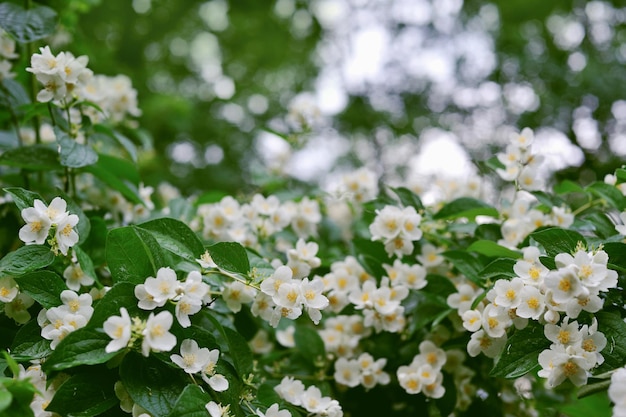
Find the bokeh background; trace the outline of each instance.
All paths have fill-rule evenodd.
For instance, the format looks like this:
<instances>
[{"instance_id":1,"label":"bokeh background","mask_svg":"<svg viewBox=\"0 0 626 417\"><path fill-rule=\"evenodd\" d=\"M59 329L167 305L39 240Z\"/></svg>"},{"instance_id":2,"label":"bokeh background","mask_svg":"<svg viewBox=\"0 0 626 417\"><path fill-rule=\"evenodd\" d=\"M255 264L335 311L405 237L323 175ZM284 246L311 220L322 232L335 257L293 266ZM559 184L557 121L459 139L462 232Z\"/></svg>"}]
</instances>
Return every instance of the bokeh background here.
<instances>
[{"instance_id":1,"label":"bokeh background","mask_svg":"<svg viewBox=\"0 0 626 417\"><path fill-rule=\"evenodd\" d=\"M133 81L143 113L138 122L153 139L153 151L142 159L141 170L147 184L166 180L188 194L211 190L230 194L264 189L298 187L329 184L336 173L367 165L390 183L430 173L461 177L488 169L469 160L486 161L505 146L511 132L530 126L536 133L535 150L546 155L549 169L558 179L569 178L586 184L614 171L626 157L626 5L623 1L467 0L204 0L54 0L46 3L61 11L61 26L67 28L53 39L53 51L65 49L90 56L89 67L97 74L127 74Z\"/></svg>"}]
</instances>

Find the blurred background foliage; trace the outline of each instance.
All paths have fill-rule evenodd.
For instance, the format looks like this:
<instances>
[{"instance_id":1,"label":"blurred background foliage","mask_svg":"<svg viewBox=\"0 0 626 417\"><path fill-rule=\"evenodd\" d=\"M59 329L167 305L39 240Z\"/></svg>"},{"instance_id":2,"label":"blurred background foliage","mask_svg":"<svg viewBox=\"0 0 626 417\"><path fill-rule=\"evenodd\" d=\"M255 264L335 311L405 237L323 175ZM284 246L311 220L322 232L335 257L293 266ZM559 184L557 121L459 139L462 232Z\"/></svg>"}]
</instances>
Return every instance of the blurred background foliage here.
<instances>
[{"instance_id":1,"label":"blurred background foliage","mask_svg":"<svg viewBox=\"0 0 626 417\"><path fill-rule=\"evenodd\" d=\"M235 0L187 1L166 0L42 0L60 13L60 33L51 42L54 51L68 49L76 55L89 55L89 66L96 74L128 74L139 94L140 124L153 138L154 152L142 160L142 175L149 185L166 180L188 193L217 189L231 194L268 184L257 169L265 163L278 168L290 186L299 180L321 180L330 166L370 165L392 182L415 171L415 157L427 143L444 139L460 145L471 157L486 160L507 143L509 131L530 126L557 158L552 168L559 177L588 183L621 166L626 150L626 8L623 1L465 0ZM288 120L290 108L305 93L304 113L318 118L303 128ZM263 146L280 151L265 155Z\"/></svg>"}]
</instances>

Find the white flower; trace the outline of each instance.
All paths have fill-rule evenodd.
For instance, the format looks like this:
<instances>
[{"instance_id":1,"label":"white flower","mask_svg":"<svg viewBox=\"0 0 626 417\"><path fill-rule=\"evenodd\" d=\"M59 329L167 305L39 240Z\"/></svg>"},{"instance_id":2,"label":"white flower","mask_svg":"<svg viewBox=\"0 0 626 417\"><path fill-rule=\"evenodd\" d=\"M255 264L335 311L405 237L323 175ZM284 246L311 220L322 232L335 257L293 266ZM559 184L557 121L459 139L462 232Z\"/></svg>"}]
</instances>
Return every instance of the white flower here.
<instances>
[{"instance_id":1,"label":"white flower","mask_svg":"<svg viewBox=\"0 0 626 417\"><path fill-rule=\"evenodd\" d=\"M79 220L78 216L74 214L71 214L67 216L57 224L56 235L55 235L58 248L63 255L67 255L68 249L73 246L78 242L79 238L78 233L74 230L74 226L76 226Z\"/></svg>"},{"instance_id":2,"label":"white flower","mask_svg":"<svg viewBox=\"0 0 626 417\"><path fill-rule=\"evenodd\" d=\"M18 292L18 288L16 283L13 278L9 276L4 277L0 278L0 301L6 303L11 302L17 296Z\"/></svg>"},{"instance_id":3,"label":"white flower","mask_svg":"<svg viewBox=\"0 0 626 417\"><path fill-rule=\"evenodd\" d=\"M274 389L278 394L282 398L286 401L297 406L302 404L301 402L305 389L304 385L300 380L296 380L292 377L285 376L281 381Z\"/></svg>"},{"instance_id":4,"label":"white flower","mask_svg":"<svg viewBox=\"0 0 626 417\"><path fill-rule=\"evenodd\" d=\"M220 353L219 349L214 349L209 352L208 358L202 369L201 377L214 391L219 392L226 391L229 387L229 382L223 375L215 373L215 369Z\"/></svg>"},{"instance_id":5,"label":"white flower","mask_svg":"<svg viewBox=\"0 0 626 417\"><path fill-rule=\"evenodd\" d=\"M76 292L69 290L65 290L61 292L60 297L63 305L59 307L62 310L72 314L78 314L83 316L89 321L94 310L92 306L93 300L90 294L86 293L78 295Z\"/></svg>"},{"instance_id":6,"label":"white flower","mask_svg":"<svg viewBox=\"0 0 626 417\"><path fill-rule=\"evenodd\" d=\"M484 353L487 357L494 358L500 353L507 340L506 333L502 337L496 338L489 336L484 330L480 329L472 334L467 346L467 352L471 357L475 357L481 353Z\"/></svg>"},{"instance_id":7,"label":"white flower","mask_svg":"<svg viewBox=\"0 0 626 417\"><path fill-rule=\"evenodd\" d=\"M178 295L178 291L180 287L175 271L168 267L161 267L157 272L156 277L147 277L144 283L146 293L152 296L152 300L159 307L163 306L167 301L173 299Z\"/></svg>"},{"instance_id":8,"label":"white flower","mask_svg":"<svg viewBox=\"0 0 626 417\"><path fill-rule=\"evenodd\" d=\"M256 409L256 414L260 417L290 417L292 416L289 410L279 410L279 406L276 402L269 407L269 408L268 407L264 414L260 409Z\"/></svg>"},{"instance_id":9,"label":"white flower","mask_svg":"<svg viewBox=\"0 0 626 417\"><path fill-rule=\"evenodd\" d=\"M108 353L114 352L127 347L131 336L131 320L126 308L122 307L120 309L121 316L111 316L103 323L103 327L106 334L113 339L106 347L105 350Z\"/></svg>"},{"instance_id":10,"label":"white flower","mask_svg":"<svg viewBox=\"0 0 626 417\"><path fill-rule=\"evenodd\" d=\"M202 307L202 301L198 299L190 297L185 294L176 302L175 313L176 317L178 321L182 327L186 328L191 326L191 322L189 316L194 314L200 311Z\"/></svg>"},{"instance_id":11,"label":"white flower","mask_svg":"<svg viewBox=\"0 0 626 417\"><path fill-rule=\"evenodd\" d=\"M176 337L172 334L169 331L173 322L173 315L168 311L163 311L155 316L152 312L146 322L146 326L142 333L144 337L142 343L142 354L147 357L150 351L170 351L176 344Z\"/></svg>"},{"instance_id":12,"label":"white flower","mask_svg":"<svg viewBox=\"0 0 626 417\"><path fill-rule=\"evenodd\" d=\"M183 369L186 373L193 374L197 373L204 369L209 362L211 358L210 352L208 348L200 348L195 340L191 339L185 339L181 344L180 351L181 355L173 354L169 357L174 363Z\"/></svg>"},{"instance_id":13,"label":"white flower","mask_svg":"<svg viewBox=\"0 0 626 417\"><path fill-rule=\"evenodd\" d=\"M495 291L496 295L494 302L499 306L509 308L517 308L521 302L520 293L524 285L524 284L521 278L514 278L510 280L502 279L496 281L493 290Z\"/></svg>"},{"instance_id":14,"label":"white flower","mask_svg":"<svg viewBox=\"0 0 626 417\"><path fill-rule=\"evenodd\" d=\"M66 284L68 288L75 291L79 291L81 286L88 286L94 284L94 279L90 276L85 274L80 265L81 264L75 263L77 264L72 263L63 271L63 276L66 280Z\"/></svg>"},{"instance_id":15,"label":"white flower","mask_svg":"<svg viewBox=\"0 0 626 417\"><path fill-rule=\"evenodd\" d=\"M205 405L206 410L208 411L211 417L227 417L229 414L229 405L223 406L220 404L215 403L214 401L211 401Z\"/></svg>"},{"instance_id":16,"label":"white flower","mask_svg":"<svg viewBox=\"0 0 626 417\"><path fill-rule=\"evenodd\" d=\"M611 376L611 383L608 390L609 397L614 404L613 413L614 416L621 416L626 414L626 367L622 367L614 371L614 372Z\"/></svg>"},{"instance_id":17,"label":"white flower","mask_svg":"<svg viewBox=\"0 0 626 417\"><path fill-rule=\"evenodd\" d=\"M554 344L550 349L542 351L539 355L538 360L542 368L538 373L539 376L548 379L548 385L554 387L562 383L565 379L569 379L575 386L583 386L587 381L588 375L587 371L595 364L595 360L591 364L589 359L580 354L581 353L571 346L566 348L560 344Z\"/></svg>"},{"instance_id":18,"label":"white flower","mask_svg":"<svg viewBox=\"0 0 626 417\"><path fill-rule=\"evenodd\" d=\"M343 385L350 387L357 387L360 383L360 369L358 361L353 360L349 360L345 358L341 357L335 363L335 368L334 377L337 382Z\"/></svg>"},{"instance_id":19,"label":"white flower","mask_svg":"<svg viewBox=\"0 0 626 417\"><path fill-rule=\"evenodd\" d=\"M47 208L41 200L34 200L34 207L29 207L22 210L21 215L26 223L19 231L19 239L26 243L43 244L46 240L52 223L45 211Z\"/></svg>"},{"instance_id":20,"label":"white flower","mask_svg":"<svg viewBox=\"0 0 626 417\"><path fill-rule=\"evenodd\" d=\"M236 313L240 311L242 304L246 304L253 301L256 294L256 290L246 285L239 281L232 281L224 285L224 289L222 293L222 296L228 307L232 312Z\"/></svg>"}]
</instances>

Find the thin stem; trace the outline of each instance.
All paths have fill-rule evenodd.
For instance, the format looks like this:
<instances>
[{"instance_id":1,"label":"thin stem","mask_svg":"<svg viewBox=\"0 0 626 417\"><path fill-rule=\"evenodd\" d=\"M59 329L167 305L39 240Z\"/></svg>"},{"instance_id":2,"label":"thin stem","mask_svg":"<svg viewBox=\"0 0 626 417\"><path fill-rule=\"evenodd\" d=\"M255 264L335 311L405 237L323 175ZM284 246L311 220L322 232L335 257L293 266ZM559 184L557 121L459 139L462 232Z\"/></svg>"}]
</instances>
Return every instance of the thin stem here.
<instances>
[{"instance_id":1,"label":"thin stem","mask_svg":"<svg viewBox=\"0 0 626 417\"><path fill-rule=\"evenodd\" d=\"M260 286L259 286L248 281L238 276L229 273L220 269L210 272L215 273L225 276L242 283L245 285L255 289L261 291Z\"/></svg>"},{"instance_id":2,"label":"thin stem","mask_svg":"<svg viewBox=\"0 0 626 417\"><path fill-rule=\"evenodd\" d=\"M571 213L575 216L596 205L603 204L604 200L600 198L601 199L592 200L576 209Z\"/></svg>"}]
</instances>

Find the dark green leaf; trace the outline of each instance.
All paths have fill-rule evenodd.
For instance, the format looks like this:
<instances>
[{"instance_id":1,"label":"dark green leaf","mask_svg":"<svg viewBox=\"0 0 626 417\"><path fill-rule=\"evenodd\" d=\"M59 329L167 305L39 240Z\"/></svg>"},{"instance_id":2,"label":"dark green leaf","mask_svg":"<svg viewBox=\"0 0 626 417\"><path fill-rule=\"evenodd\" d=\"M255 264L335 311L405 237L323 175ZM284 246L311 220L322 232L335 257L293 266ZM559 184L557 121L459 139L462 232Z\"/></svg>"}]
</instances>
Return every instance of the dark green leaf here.
<instances>
[{"instance_id":1,"label":"dark green leaf","mask_svg":"<svg viewBox=\"0 0 626 417\"><path fill-rule=\"evenodd\" d=\"M37 390L30 381L26 380L12 379L4 380L4 388L10 393L13 400L12 401L9 407L2 412L2 417L29 417L34 416L33 410L30 408L30 404Z\"/></svg>"},{"instance_id":2,"label":"dark green leaf","mask_svg":"<svg viewBox=\"0 0 626 417\"><path fill-rule=\"evenodd\" d=\"M543 246L548 256L553 257L561 253L574 253L579 243L586 244L585 238L577 232L570 230L563 229L555 227L551 227L531 233L530 237Z\"/></svg>"},{"instance_id":3,"label":"dark green leaf","mask_svg":"<svg viewBox=\"0 0 626 417\"><path fill-rule=\"evenodd\" d=\"M187 379L182 372L166 365L153 357L146 358L136 353L132 352L125 357L120 366L120 377L126 389L133 401L145 409L154 416L168 416L172 411L180 395L187 385Z\"/></svg>"},{"instance_id":4,"label":"dark green leaf","mask_svg":"<svg viewBox=\"0 0 626 417\"><path fill-rule=\"evenodd\" d=\"M452 250L442 253L442 256L452 263L456 269L468 279L482 287L484 286L484 279L480 276L480 272L484 269L484 264L479 259L468 252L457 250Z\"/></svg>"},{"instance_id":5,"label":"dark green leaf","mask_svg":"<svg viewBox=\"0 0 626 417\"><path fill-rule=\"evenodd\" d=\"M267 407L270 407L272 404L281 402L281 399L277 392L274 389L275 384L263 383L259 388L257 394L257 400Z\"/></svg>"},{"instance_id":6,"label":"dark green leaf","mask_svg":"<svg viewBox=\"0 0 626 417\"><path fill-rule=\"evenodd\" d=\"M626 364L626 323L619 315L602 311L595 314L598 321L598 330L604 334L607 340L607 345L601 352L605 359L604 363L594 372L599 374L613 370L622 367Z\"/></svg>"},{"instance_id":7,"label":"dark green leaf","mask_svg":"<svg viewBox=\"0 0 626 417\"><path fill-rule=\"evenodd\" d=\"M155 277L157 272L160 267L166 266L164 260L162 249L154 237L147 231L134 226L127 226L110 231L107 238L106 253L107 262L114 282L128 281L137 284L143 283L147 277Z\"/></svg>"},{"instance_id":8,"label":"dark green leaf","mask_svg":"<svg viewBox=\"0 0 626 417\"><path fill-rule=\"evenodd\" d=\"M105 320L109 317L115 315L120 316L120 307L125 307L131 316L138 315L140 311L137 305L138 301L134 294L134 284L126 282L122 282L114 285L104 296L95 307L91 318L87 327L101 328Z\"/></svg>"},{"instance_id":9,"label":"dark green leaf","mask_svg":"<svg viewBox=\"0 0 626 417\"><path fill-rule=\"evenodd\" d=\"M213 399L197 385L187 385L176 402L171 412L167 417L206 417L207 413L205 405Z\"/></svg>"},{"instance_id":10,"label":"dark green leaf","mask_svg":"<svg viewBox=\"0 0 626 417\"><path fill-rule=\"evenodd\" d=\"M407 207L411 206L415 208L418 212L425 209L419 196L409 189L404 187L399 187L395 188L391 186L390 188L398 197L403 206Z\"/></svg>"},{"instance_id":11,"label":"dark green leaf","mask_svg":"<svg viewBox=\"0 0 626 417\"><path fill-rule=\"evenodd\" d=\"M530 322L528 326L521 330L517 330L507 341L503 351L494 367L491 371L489 375L493 377L516 378L522 376L539 367L538 360L538 356L543 350L548 349L551 343L544 335L544 327L536 322Z\"/></svg>"},{"instance_id":12,"label":"dark green leaf","mask_svg":"<svg viewBox=\"0 0 626 417\"><path fill-rule=\"evenodd\" d=\"M117 380L117 372L112 372L104 367L90 368L85 372L73 375L61 385L55 393L53 399L45 410L55 412L63 416L74 417L89 417L98 416L119 403L114 391L114 385Z\"/></svg>"},{"instance_id":13,"label":"dark green leaf","mask_svg":"<svg viewBox=\"0 0 626 417\"><path fill-rule=\"evenodd\" d=\"M20 328L15 336L11 349L11 354L16 360L23 361L38 359L41 359L51 354L50 341L46 340L41 337L41 328L35 319L20 327Z\"/></svg>"},{"instance_id":14,"label":"dark green leaf","mask_svg":"<svg viewBox=\"0 0 626 417\"><path fill-rule=\"evenodd\" d=\"M52 171L62 169L58 156L57 151L44 145L32 145L34 146L21 147L5 151L0 157L0 165L36 171Z\"/></svg>"},{"instance_id":15,"label":"dark green leaf","mask_svg":"<svg viewBox=\"0 0 626 417\"><path fill-rule=\"evenodd\" d=\"M133 142L125 136L113 129L105 125L99 124L92 126L96 132L102 133L107 135L116 140L126 151L130 157L133 162L137 163L137 148Z\"/></svg>"},{"instance_id":16,"label":"dark green leaf","mask_svg":"<svg viewBox=\"0 0 626 417\"><path fill-rule=\"evenodd\" d=\"M614 186L607 184L603 182L594 182L585 189L598 197L603 199L610 205L617 210L622 211L626 208L626 199L622 193Z\"/></svg>"},{"instance_id":17,"label":"dark green leaf","mask_svg":"<svg viewBox=\"0 0 626 417\"><path fill-rule=\"evenodd\" d=\"M57 127L55 127L55 133L58 144L60 148L60 159L61 165L71 168L79 168L95 164L98 159L98 155L91 146L78 143L76 139L70 137L63 131Z\"/></svg>"},{"instance_id":18,"label":"dark green leaf","mask_svg":"<svg viewBox=\"0 0 626 417\"><path fill-rule=\"evenodd\" d=\"M247 377L252 372L253 366L253 357L249 346L246 340L237 332L228 327L223 327L229 347L229 353L233 361L233 363L238 374L242 379Z\"/></svg>"},{"instance_id":19,"label":"dark green leaf","mask_svg":"<svg viewBox=\"0 0 626 417\"><path fill-rule=\"evenodd\" d=\"M572 181L568 180L564 180L564 181L558 184L554 187L554 191L558 194L562 194L578 192L584 192L584 189L578 184Z\"/></svg>"},{"instance_id":20,"label":"dark green leaf","mask_svg":"<svg viewBox=\"0 0 626 417\"><path fill-rule=\"evenodd\" d=\"M465 218L472 219L479 215L488 216L498 218L500 213L493 207L479 200L467 197L462 197L447 204L438 211L433 217L434 219L441 220L451 220L461 218Z\"/></svg>"},{"instance_id":21,"label":"dark green leaf","mask_svg":"<svg viewBox=\"0 0 626 417\"><path fill-rule=\"evenodd\" d=\"M83 251L80 247L76 246L74 248L74 252L76 255L79 264L82 270L85 275L94 278L96 281L97 275L95 271L93 263L91 259L88 254Z\"/></svg>"},{"instance_id":22,"label":"dark green leaf","mask_svg":"<svg viewBox=\"0 0 626 417\"><path fill-rule=\"evenodd\" d=\"M42 270L31 272L15 278L20 289L29 295L43 307L47 309L58 306L62 303L60 299L60 293L67 289L65 281L57 274L51 271Z\"/></svg>"},{"instance_id":23,"label":"dark green leaf","mask_svg":"<svg viewBox=\"0 0 626 417\"><path fill-rule=\"evenodd\" d=\"M479 276L484 280L488 280L492 281L503 278L506 279L512 278L518 276L513 270L516 260L510 259L500 258L502 259L497 259L487 265L484 269L479 272Z\"/></svg>"},{"instance_id":24,"label":"dark green leaf","mask_svg":"<svg viewBox=\"0 0 626 417\"><path fill-rule=\"evenodd\" d=\"M558 408L560 414L569 417L587 417L591 416L596 417L611 417L612 415L610 401L606 393L606 387L603 392L577 400L572 403L562 406ZM579 390L581 391L585 390L588 386L584 386Z\"/></svg>"},{"instance_id":25,"label":"dark green leaf","mask_svg":"<svg viewBox=\"0 0 626 417\"><path fill-rule=\"evenodd\" d=\"M617 266L626 270L626 244L619 242L610 242L603 245L603 250L608 254L609 258L609 264Z\"/></svg>"},{"instance_id":26,"label":"dark green leaf","mask_svg":"<svg viewBox=\"0 0 626 417\"><path fill-rule=\"evenodd\" d=\"M622 168L620 168L615 171L615 175L617 179L617 183L622 183L626 182L626 169Z\"/></svg>"},{"instance_id":27,"label":"dark green leaf","mask_svg":"<svg viewBox=\"0 0 626 417\"><path fill-rule=\"evenodd\" d=\"M9 391L5 390L0 390L0 412L2 412L6 410L10 405L13 399L12 395Z\"/></svg>"},{"instance_id":28,"label":"dark green leaf","mask_svg":"<svg viewBox=\"0 0 626 417\"><path fill-rule=\"evenodd\" d=\"M27 245L19 248L16 251L8 253L5 257L0 260L0 271L12 275L20 275L43 268L53 263L55 258L49 247L42 245Z\"/></svg>"},{"instance_id":29,"label":"dark green leaf","mask_svg":"<svg viewBox=\"0 0 626 417\"><path fill-rule=\"evenodd\" d=\"M163 248L193 263L205 252L202 242L192 230L184 223L178 220L167 218L160 218L138 225L138 227L149 232Z\"/></svg>"},{"instance_id":30,"label":"dark green leaf","mask_svg":"<svg viewBox=\"0 0 626 417\"><path fill-rule=\"evenodd\" d=\"M136 186L139 182L139 176L134 165L130 162L107 155L99 154L98 160L95 164L84 167L83 170L92 174L112 188L118 191L127 199L131 202L137 204L144 204L137 194L137 191L129 186L126 181L129 181Z\"/></svg>"},{"instance_id":31,"label":"dark green leaf","mask_svg":"<svg viewBox=\"0 0 626 417\"><path fill-rule=\"evenodd\" d=\"M516 259L522 256L519 252L509 249L498 244L492 241L486 240L480 240L471 244L466 251L479 253L486 256L491 257L496 257L511 258Z\"/></svg>"},{"instance_id":32,"label":"dark green leaf","mask_svg":"<svg viewBox=\"0 0 626 417\"><path fill-rule=\"evenodd\" d=\"M14 80L9 78L5 78L0 81L0 105L10 107L15 114L21 113L20 107L29 104L30 100L28 94L22 85Z\"/></svg>"},{"instance_id":33,"label":"dark green leaf","mask_svg":"<svg viewBox=\"0 0 626 417\"><path fill-rule=\"evenodd\" d=\"M26 43L45 38L53 33L56 27L56 23L57 13L52 9L46 6L39 5L26 9L18 5L7 2L0 4L0 26L20 43Z\"/></svg>"},{"instance_id":34,"label":"dark green leaf","mask_svg":"<svg viewBox=\"0 0 626 417\"><path fill-rule=\"evenodd\" d=\"M63 339L59 343L53 352L43 364L42 367L45 372L62 370L82 365L91 365L104 363L118 354L118 352L107 353L105 349L111 339L103 330L88 326L76 330L70 333Z\"/></svg>"},{"instance_id":35,"label":"dark green leaf","mask_svg":"<svg viewBox=\"0 0 626 417\"><path fill-rule=\"evenodd\" d=\"M10 194L19 210L34 206L34 200L38 199L45 203L45 200L38 194L34 192L17 187L11 187L9 188L4 188L3 190Z\"/></svg>"},{"instance_id":36,"label":"dark green leaf","mask_svg":"<svg viewBox=\"0 0 626 417\"><path fill-rule=\"evenodd\" d=\"M249 274L250 266L246 250L241 244L234 242L220 242L206 248L215 264L221 269L231 272L239 273L245 275Z\"/></svg>"},{"instance_id":37,"label":"dark green leaf","mask_svg":"<svg viewBox=\"0 0 626 417\"><path fill-rule=\"evenodd\" d=\"M302 355L303 358L312 364L325 358L325 348L324 343L316 330L310 327L303 325L296 325L296 329L294 335L295 343L295 347L298 353Z\"/></svg>"},{"instance_id":38,"label":"dark green leaf","mask_svg":"<svg viewBox=\"0 0 626 417\"><path fill-rule=\"evenodd\" d=\"M594 212L584 216L582 219L583 220L592 226L598 237L605 239L616 234L615 224L612 221L605 213L599 212Z\"/></svg>"}]
</instances>

